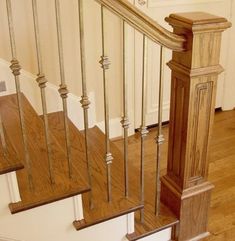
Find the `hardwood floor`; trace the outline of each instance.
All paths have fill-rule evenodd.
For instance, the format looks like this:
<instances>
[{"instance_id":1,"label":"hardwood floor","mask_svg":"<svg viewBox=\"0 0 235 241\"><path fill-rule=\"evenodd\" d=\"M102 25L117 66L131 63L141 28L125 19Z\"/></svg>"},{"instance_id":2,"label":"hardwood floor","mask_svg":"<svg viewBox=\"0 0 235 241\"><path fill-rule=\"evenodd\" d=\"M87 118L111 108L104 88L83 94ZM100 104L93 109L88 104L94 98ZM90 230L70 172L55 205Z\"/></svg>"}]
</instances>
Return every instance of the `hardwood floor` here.
<instances>
[{"instance_id":1,"label":"hardwood floor","mask_svg":"<svg viewBox=\"0 0 235 241\"><path fill-rule=\"evenodd\" d=\"M210 155L209 180L215 185L215 189L213 191L209 217L209 231L211 232L211 236L205 239L205 241L231 241L235 240L235 110L231 111L225 112L216 112L213 133L210 145ZM146 182L150 180L155 180L155 167L156 145L154 139L156 135L156 129L152 128L146 140L145 174ZM139 166L139 152L137 152L140 141L139 135L137 132L135 135L129 138L129 157L131 166ZM163 146L163 151L161 167L161 175L166 174L166 159L168 132L168 127L164 125L164 133L166 140L165 144ZM118 140L114 142L122 152L123 148L122 140ZM145 199L153 201L153 194L152 197L148 197ZM148 189L153 187L148 187L145 194L149 194Z\"/></svg>"},{"instance_id":2,"label":"hardwood floor","mask_svg":"<svg viewBox=\"0 0 235 241\"><path fill-rule=\"evenodd\" d=\"M209 241L231 241L235 240L235 110L233 111L216 113L213 134L211 143L210 156L210 160L209 179L215 186L212 196L211 206L209 216L209 230L212 235L204 240Z\"/></svg>"},{"instance_id":3,"label":"hardwood floor","mask_svg":"<svg viewBox=\"0 0 235 241\"><path fill-rule=\"evenodd\" d=\"M107 191L106 166L104 161L105 145L105 137L98 127L94 127L88 130L89 146L89 151L91 163L92 183L92 188L93 208L90 210L89 203L89 194L83 194L84 220L80 221L74 221L74 225L77 230L89 227L98 223L103 222L118 216L135 211L143 207L139 200L139 181L137 177L139 176L139 167L132 161L130 180L130 190L128 198L124 198L124 183L123 156L115 145L111 141L111 151L114 158L111 169L112 171L112 203L107 203ZM141 225L138 221L138 210L137 213L136 233L128 239L132 241L140 237L144 237L165 228L173 226L178 222L177 218L172 214L168 208L162 205L160 215L157 219L153 212L153 199L151 199L152 194L154 191L154 185L151 185L153 180L148 180L145 186L152 186L151 189L147 189L146 196L147 201L146 206L145 225ZM63 117L62 112L49 114L49 122L54 124L50 129L64 147L65 143L63 132ZM81 146L82 135L69 120L70 133L72 140L71 145L74 156L80 156L76 149L77 146ZM133 145L133 148L138 148L140 147ZM131 152L136 153L135 149Z\"/></svg>"},{"instance_id":4,"label":"hardwood floor","mask_svg":"<svg viewBox=\"0 0 235 241\"><path fill-rule=\"evenodd\" d=\"M160 215L156 218L155 211L155 192L156 166L156 147L155 140L156 134L156 130L157 129L153 128L149 129L149 133L145 139L145 164L144 168L145 178L145 198L144 205L145 203L144 218L144 225L140 221L140 217L139 212L136 213L135 218L135 233L128 236L128 240L132 241L152 234L168 227L173 226L178 222L176 217L170 211L167 207L161 204L160 211ZM129 138L129 147L128 151L129 155L129 177L130 191L132 191L132 187L133 183L137 183L139 189L140 177L140 155L141 151L140 144L140 133L137 133ZM166 170L166 159L168 132L167 126L164 126L163 131L166 141L162 146L162 156L163 160L161 164L161 175L165 174ZM123 140L116 140L114 142L123 154Z\"/></svg>"}]
</instances>

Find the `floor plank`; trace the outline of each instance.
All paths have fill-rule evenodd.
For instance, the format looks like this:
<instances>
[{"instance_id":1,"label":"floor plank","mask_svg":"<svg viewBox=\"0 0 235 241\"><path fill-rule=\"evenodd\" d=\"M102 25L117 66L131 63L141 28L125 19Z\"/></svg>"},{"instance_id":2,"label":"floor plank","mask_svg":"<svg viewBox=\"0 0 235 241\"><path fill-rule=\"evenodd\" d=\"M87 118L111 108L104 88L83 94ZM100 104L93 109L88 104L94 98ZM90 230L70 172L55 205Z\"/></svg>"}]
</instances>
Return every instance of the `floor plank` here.
<instances>
[{"instance_id":1,"label":"floor plank","mask_svg":"<svg viewBox=\"0 0 235 241\"><path fill-rule=\"evenodd\" d=\"M204 240L209 241L231 241L235 240L235 110L231 111L225 112L217 112L215 116L215 120L213 128L213 132L210 144L210 152L209 179L215 186L212 195L211 206L209 216L209 230L212 235ZM156 135L156 128L151 128L146 141L145 170L145 179L146 183L145 194L146 198L145 203L147 207L151 206L150 210L146 209L145 214L148 218L149 213L153 213L155 169L156 145L154 139ZM129 138L129 167L139 168L140 152L139 154L140 142L140 137L138 133ZM167 144L168 136L168 128L166 124L163 129L163 132L166 139L163 148L161 167L161 176L166 173ZM119 149L123 152L123 144L122 140L117 140L115 143ZM138 221L139 219L138 215L136 215L136 228L137 232L142 228ZM153 223L149 228L154 229Z\"/></svg>"},{"instance_id":2,"label":"floor plank","mask_svg":"<svg viewBox=\"0 0 235 241\"><path fill-rule=\"evenodd\" d=\"M223 112L216 113L215 118L214 128L210 148L210 157L209 180L216 186L212 193L212 198L210 211L209 216L209 230L212 235L205 239L205 241L231 241L235 240L235 110L231 111Z\"/></svg>"},{"instance_id":3,"label":"floor plank","mask_svg":"<svg viewBox=\"0 0 235 241\"><path fill-rule=\"evenodd\" d=\"M145 140L145 167L144 165L145 173L145 199L144 224L141 224L139 212L135 214L135 233L131 235L127 235L129 240L136 240L147 236L166 228L171 227L178 223L178 221L174 214L165 206L161 204L159 216L156 217L155 212L155 192L156 188L155 184L156 174L156 153L157 153L155 140L156 134L156 128L151 128L153 129L149 129L149 133ZM136 134L130 137L128 141L129 163L130 176L129 177L130 187L132 190L132 183L138 183L138 187L139 189L140 178L139 180L140 160L140 134L137 132ZM166 140L162 147L162 157L163 161L161 163L161 176L166 172L166 162L168 142L168 130L167 126L163 126L163 132ZM123 140L118 140L114 142L121 152L123 153Z\"/></svg>"}]
</instances>

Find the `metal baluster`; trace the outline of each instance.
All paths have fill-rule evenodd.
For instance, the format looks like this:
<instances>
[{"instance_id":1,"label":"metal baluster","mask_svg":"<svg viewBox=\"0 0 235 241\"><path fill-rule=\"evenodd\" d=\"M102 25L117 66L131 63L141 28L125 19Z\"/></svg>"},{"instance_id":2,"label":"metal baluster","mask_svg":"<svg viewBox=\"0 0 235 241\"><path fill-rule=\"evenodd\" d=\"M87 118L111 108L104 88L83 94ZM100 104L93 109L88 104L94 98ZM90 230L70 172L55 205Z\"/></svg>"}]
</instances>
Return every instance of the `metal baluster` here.
<instances>
[{"instance_id":1,"label":"metal baluster","mask_svg":"<svg viewBox=\"0 0 235 241\"><path fill-rule=\"evenodd\" d=\"M72 178L72 167L71 152L70 135L68 121L68 114L67 103L68 91L67 86L65 80L64 64L63 51L62 32L61 30L60 11L60 5L59 0L55 0L56 20L57 31L58 49L59 56L60 74L61 82L59 90L60 95L62 99L63 108L64 120L65 135L66 143L66 147L68 163L69 173L69 177Z\"/></svg>"},{"instance_id":2,"label":"metal baluster","mask_svg":"<svg viewBox=\"0 0 235 241\"><path fill-rule=\"evenodd\" d=\"M128 98L127 100L128 92L128 85L126 79L126 65L125 67L126 61L125 57L126 59L125 53L126 49L125 42L125 21L123 21L123 114L124 114L121 122L124 132L124 175L125 181L124 179L125 185L125 196L128 197L129 193L129 187L128 180L129 182L128 173L128 131L130 123L129 124L128 111Z\"/></svg>"},{"instance_id":3,"label":"metal baluster","mask_svg":"<svg viewBox=\"0 0 235 241\"><path fill-rule=\"evenodd\" d=\"M102 35L102 54L100 63L102 68L103 68L103 75L104 95L104 102L105 122L105 138L106 150L105 159L107 171L107 186L108 202L111 202L112 197L111 196L111 166L113 158L113 157L110 151L109 129L109 107L108 88L108 83L106 75L106 71L109 69L110 63L108 56L105 55L105 47L104 18L104 8L105 7L101 6L101 15Z\"/></svg>"},{"instance_id":4,"label":"metal baluster","mask_svg":"<svg viewBox=\"0 0 235 241\"><path fill-rule=\"evenodd\" d=\"M40 36L39 31L38 15L37 4L37 0L32 0L33 19L34 23L35 40L36 44L37 61L38 65L38 72L36 81L37 81L40 88L42 105L43 115L44 124L44 128L46 144L48 161L49 167L49 171L50 179L51 183L55 183L53 172L52 154L51 143L49 127L48 121L47 110L46 95L45 91L47 80L43 71L42 57L41 54Z\"/></svg>"},{"instance_id":5,"label":"metal baluster","mask_svg":"<svg viewBox=\"0 0 235 241\"><path fill-rule=\"evenodd\" d=\"M88 177L90 186L92 187L91 172L91 161L89 156L88 147L88 130L89 126L88 117L88 111L90 103L89 98L87 94L87 86L85 56L85 47L84 26L83 5L83 0L78 0L79 21L80 44L81 65L82 83L82 95L81 100L80 102L83 108L84 120L85 140L85 150L86 158L88 173ZM91 209L93 206L93 194L92 189L89 193L89 205Z\"/></svg>"},{"instance_id":6,"label":"metal baluster","mask_svg":"<svg viewBox=\"0 0 235 241\"><path fill-rule=\"evenodd\" d=\"M163 98L164 82L163 84L164 78L164 73L165 59L164 61L165 54L164 47L161 46L160 53L160 67L159 86L159 92L158 111L158 127L156 139L157 149L156 168L156 184L155 203L155 214L158 215L159 215L160 207L160 194L161 190L160 173L161 152L161 146L165 140L163 135L162 132L162 122L163 102Z\"/></svg>"},{"instance_id":7,"label":"metal baluster","mask_svg":"<svg viewBox=\"0 0 235 241\"><path fill-rule=\"evenodd\" d=\"M10 69L11 69L15 79L15 82L17 97L18 108L20 121L20 125L22 136L24 151L26 167L27 168L28 180L30 188L31 190L33 187L33 180L32 175L31 164L28 147L27 139L25 122L24 118L22 102L21 96L20 77L19 79L21 67L18 60L17 59L16 49L15 36L13 22L12 11L11 0L6 0L7 12L8 20L9 32L11 49L11 53L12 57Z\"/></svg>"},{"instance_id":8,"label":"metal baluster","mask_svg":"<svg viewBox=\"0 0 235 241\"><path fill-rule=\"evenodd\" d=\"M143 67L142 74L142 98L141 117L141 125L140 129L141 137L141 159L140 178L140 185L141 193L140 200L141 198L141 203L144 204L144 165L145 149L144 142L148 132L146 125L145 114L146 116L146 84L147 80L146 75L147 55L147 39L145 35L143 35L143 64L142 69ZM140 213L140 217L141 223L144 223L144 209L141 209Z\"/></svg>"}]
</instances>

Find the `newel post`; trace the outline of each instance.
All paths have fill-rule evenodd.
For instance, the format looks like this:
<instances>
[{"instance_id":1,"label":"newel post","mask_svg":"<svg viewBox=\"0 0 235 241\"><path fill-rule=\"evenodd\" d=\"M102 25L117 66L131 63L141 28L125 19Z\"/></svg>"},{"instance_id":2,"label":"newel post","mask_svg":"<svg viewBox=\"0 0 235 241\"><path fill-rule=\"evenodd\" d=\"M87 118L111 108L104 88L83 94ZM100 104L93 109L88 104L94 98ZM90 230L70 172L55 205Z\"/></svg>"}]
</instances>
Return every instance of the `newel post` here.
<instances>
[{"instance_id":1,"label":"newel post","mask_svg":"<svg viewBox=\"0 0 235 241\"><path fill-rule=\"evenodd\" d=\"M176 239L180 241L191 240L200 240L209 234L207 230L208 212L210 201L211 192L213 185L207 180L208 174L208 146L214 114L216 89L218 75L222 72L222 68L219 64L222 31L232 26L226 19L201 12L191 13L173 14L165 20L174 28L174 33L181 35L185 35L187 39L187 51L183 52L173 52L173 58L169 65L172 71L171 103L170 120L168 163L167 173L162 179L162 188L161 199L178 217L180 221L178 232Z\"/></svg>"}]
</instances>

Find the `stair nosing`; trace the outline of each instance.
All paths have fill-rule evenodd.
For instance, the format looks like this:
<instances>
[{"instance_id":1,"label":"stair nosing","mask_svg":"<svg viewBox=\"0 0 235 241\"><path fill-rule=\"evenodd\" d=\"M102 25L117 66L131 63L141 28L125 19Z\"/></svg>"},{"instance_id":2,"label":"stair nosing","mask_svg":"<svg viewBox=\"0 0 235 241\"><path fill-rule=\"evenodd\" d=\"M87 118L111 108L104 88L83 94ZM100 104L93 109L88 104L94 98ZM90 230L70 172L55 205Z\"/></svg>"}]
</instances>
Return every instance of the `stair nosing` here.
<instances>
[{"instance_id":1,"label":"stair nosing","mask_svg":"<svg viewBox=\"0 0 235 241\"><path fill-rule=\"evenodd\" d=\"M96 220L93 222L87 222L86 223L85 218L83 222L80 221L82 220L74 221L73 224L77 231L93 226L97 224L99 224L116 218L122 216L136 211L144 208L144 205L142 204L140 204L128 210L123 211L113 215L110 215L110 217L106 216L105 218L101 218ZM79 226L78 223L82 223L83 224Z\"/></svg>"},{"instance_id":2,"label":"stair nosing","mask_svg":"<svg viewBox=\"0 0 235 241\"><path fill-rule=\"evenodd\" d=\"M15 203L10 203L9 206L11 213L14 214L25 211L35 208L39 207L56 202L73 197L77 195L79 195L90 191L92 189L89 187L87 187L82 190L72 192L66 195L58 195L58 197L54 198L53 196L53 200L42 200L35 203L30 204L32 205L25 204L25 205L23 204L22 201ZM22 205L22 206L17 207L13 207L21 204L22 202Z\"/></svg>"},{"instance_id":3,"label":"stair nosing","mask_svg":"<svg viewBox=\"0 0 235 241\"><path fill-rule=\"evenodd\" d=\"M132 234L127 234L126 237L129 241L134 241L147 237L156 233L162 231L166 229L174 226L179 223L179 220L177 220L169 224L162 226L161 227L150 231L140 235L136 234L136 232L135 232Z\"/></svg>"}]
</instances>

